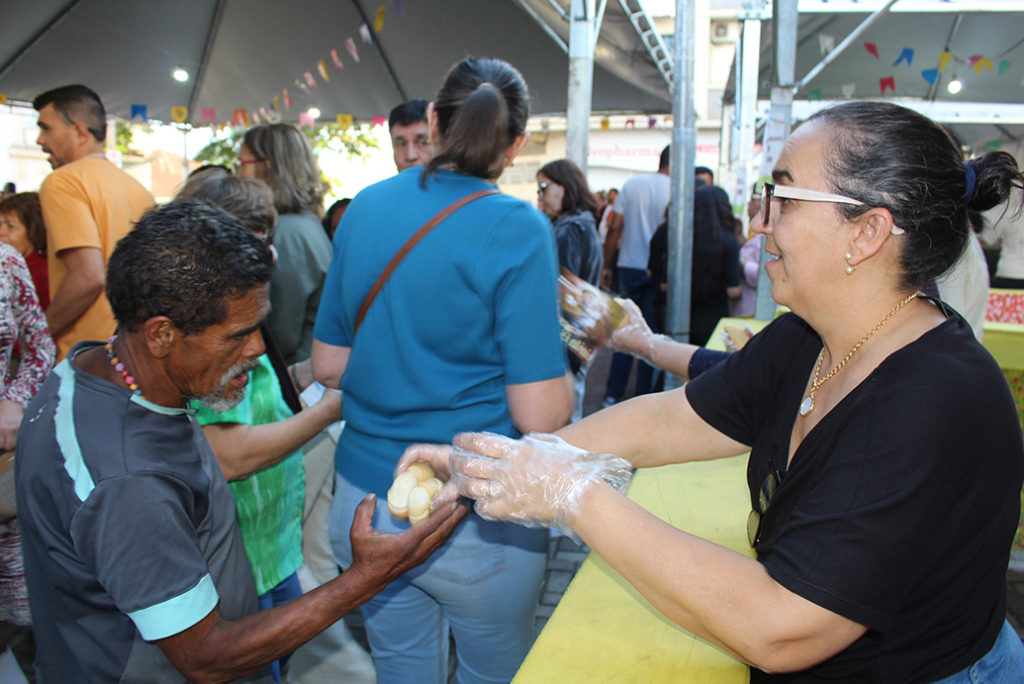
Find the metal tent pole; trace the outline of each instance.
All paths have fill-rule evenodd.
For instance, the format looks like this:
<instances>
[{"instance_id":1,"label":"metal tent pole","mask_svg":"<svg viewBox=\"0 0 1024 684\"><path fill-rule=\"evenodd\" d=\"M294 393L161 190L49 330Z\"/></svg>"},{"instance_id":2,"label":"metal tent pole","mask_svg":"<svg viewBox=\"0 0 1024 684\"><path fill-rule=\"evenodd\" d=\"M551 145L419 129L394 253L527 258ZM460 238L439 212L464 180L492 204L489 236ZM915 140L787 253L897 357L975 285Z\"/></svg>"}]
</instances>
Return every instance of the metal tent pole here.
<instances>
[{"instance_id":1,"label":"metal tent pole","mask_svg":"<svg viewBox=\"0 0 1024 684\"><path fill-rule=\"evenodd\" d=\"M676 0L675 33L673 40L673 120L675 124L672 137L671 166L672 199L669 210L668 261L668 282L666 322L666 334L678 341L685 342L689 340L690 326L694 191L693 175L696 146L695 112L693 104L695 13L696 0ZM666 376L666 390L678 385L679 381L670 374Z\"/></svg>"},{"instance_id":2,"label":"metal tent pole","mask_svg":"<svg viewBox=\"0 0 1024 684\"><path fill-rule=\"evenodd\" d=\"M591 110L593 71L595 12L595 0L572 0L570 10L569 69L567 100L567 158L577 164L586 176L589 139L589 125Z\"/></svg>"}]
</instances>

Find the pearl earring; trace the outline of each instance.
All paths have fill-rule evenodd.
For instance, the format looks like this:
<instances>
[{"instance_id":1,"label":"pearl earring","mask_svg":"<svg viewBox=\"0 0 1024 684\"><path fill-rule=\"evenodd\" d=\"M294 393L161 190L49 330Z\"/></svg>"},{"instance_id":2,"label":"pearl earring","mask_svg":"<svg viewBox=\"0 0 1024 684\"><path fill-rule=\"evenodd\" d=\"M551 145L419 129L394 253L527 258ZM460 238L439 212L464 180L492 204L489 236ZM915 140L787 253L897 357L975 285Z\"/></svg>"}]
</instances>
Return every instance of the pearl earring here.
<instances>
[{"instance_id":1,"label":"pearl earring","mask_svg":"<svg viewBox=\"0 0 1024 684\"><path fill-rule=\"evenodd\" d=\"M845 269L846 275L851 275L856 271L856 266L848 262L852 260L853 256L849 251L843 256L848 263Z\"/></svg>"}]
</instances>

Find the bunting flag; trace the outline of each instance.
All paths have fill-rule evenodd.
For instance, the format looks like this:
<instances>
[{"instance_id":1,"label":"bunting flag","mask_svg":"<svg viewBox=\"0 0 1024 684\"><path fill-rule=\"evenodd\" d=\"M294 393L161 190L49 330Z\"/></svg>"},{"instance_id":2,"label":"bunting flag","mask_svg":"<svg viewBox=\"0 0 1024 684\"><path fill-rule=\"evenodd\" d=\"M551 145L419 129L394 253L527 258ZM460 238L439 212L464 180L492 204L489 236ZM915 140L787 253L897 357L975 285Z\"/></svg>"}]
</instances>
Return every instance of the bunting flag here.
<instances>
[{"instance_id":1,"label":"bunting flag","mask_svg":"<svg viewBox=\"0 0 1024 684\"><path fill-rule=\"evenodd\" d=\"M663 120L664 125L668 128L672 128L673 122L671 115L666 115Z\"/></svg>"},{"instance_id":2,"label":"bunting flag","mask_svg":"<svg viewBox=\"0 0 1024 684\"><path fill-rule=\"evenodd\" d=\"M982 59L982 55L975 54L971 56L966 60L969 65L973 67L978 60Z\"/></svg>"},{"instance_id":3,"label":"bunting flag","mask_svg":"<svg viewBox=\"0 0 1024 684\"><path fill-rule=\"evenodd\" d=\"M355 42L351 37L345 38L345 45L350 55L351 55L355 62L360 62Z\"/></svg>"},{"instance_id":4,"label":"bunting flag","mask_svg":"<svg viewBox=\"0 0 1024 684\"><path fill-rule=\"evenodd\" d=\"M364 43L368 44L372 44L372 37L369 28L365 22L359 28L359 33Z\"/></svg>"},{"instance_id":5,"label":"bunting flag","mask_svg":"<svg viewBox=\"0 0 1024 684\"><path fill-rule=\"evenodd\" d=\"M330 83L330 78L328 70L324 60L320 59L317 63L317 69L322 79L326 82Z\"/></svg>"},{"instance_id":6,"label":"bunting flag","mask_svg":"<svg viewBox=\"0 0 1024 684\"><path fill-rule=\"evenodd\" d=\"M260 106L259 111L260 115L268 122L271 120L271 116L269 112L265 106Z\"/></svg>"},{"instance_id":7,"label":"bunting flag","mask_svg":"<svg viewBox=\"0 0 1024 684\"><path fill-rule=\"evenodd\" d=\"M880 79L879 82L880 86L881 94L885 93L887 89L892 90L895 94L895 82L893 76L889 76Z\"/></svg>"},{"instance_id":8,"label":"bunting flag","mask_svg":"<svg viewBox=\"0 0 1024 684\"><path fill-rule=\"evenodd\" d=\"M835 42L834 36L825 34L819 34L818 36L821 55L825 55L834 50Z\"/></svg>"},{"instance_id":9,"label":"bunting flag","mask_svg":"<svg viewBox=\"0 0 1024 684\"><path fill-rule=\"evenodd\" d=\"M852 98L856 90L856 83L848 83L841 86L841 90L844 96L848 99Z\"/></svg>"},{"instance_id":10,"label":"bunting flag","mask_svg":"<svg viewBox=\"0 0 1024 684\"><path fill-rule=\"evenodd\" d=\"M308 86L299 79L297 77L293 82L296 87L300 90L308 94L309 94L309 90Z\"/></svg>"},{"instance_id":11,"label":"bunting flag","mask_svg":"<svg viewBox=\"0 0 1024 684\"><path fill-rule=\"evenodd\" d=\"M922 76L926 82L930 85L934 86L937 80L940 69L928 69L921 72Z\"/></svg>"},{"instance_id":12,"label":"bunting flag","mask_svg":"<svg viewBox=\"0 0 1024 684\"><path fill-rule=\"evenodd\" d=\"M248 115L245 109L239 109L241 108L233 110L232 123L236 126L241 126L248 127L249 123L248 119Z\"/></svg>"},{"instance_id":13,"label":"bunting flag","mask_svg":"<svg viewBox=\"0 0 1024 684\"><path fill-rule=\"evenodd\" d=\"M336 70L342 70L344 67L342 62L339 56L336 48L332 48L329 52Z\"/></svg>"},{"instance_id":14,"label":"bunting flag","mask_svg":"<svg viewBox=\"0 0 1024 684\"><path fill-rule=\"evenodd\" d=\"M177 123L184 123L188 116L188 106L172 106L171 111L172 119Z\"/></svg>"},{"instance_id":15,"label":"bunting flag","mask_svg":"<svg viewBox=\"0 0 1024 684\"><path fill-rule=\"evenodd\" d=\"M656 126L656 117L652 116L648 118L648 128L653 130Z\"/></svg>"},{"instance_id":16,"label":"bunting flag","mask_svg":"<svg viewBox=\"0 0 1024 684\"><path fill-rule=\"evenodd\" d=\"M5 104L7 100L7 95L4 93L0 93L0 104Z\"/></svg>"},{"instance_id":17,"label":"bunting flag","mask_svg":"<svg viewBox=\"0 0 1024 684\"><path fill-rule=\"evenodd\" d=\"M208 124L206 123L216 124L216 113L215 108L208 107L204 107L201 111L201 120L202 124Z\"/></svg>"},{"instance_id":18,"label":"bunting flag","mask_svg":"<svg viewBox=\"0 0 1024 684\"><path fill-rule=\"evenodd\" d=\"M338 114L336 118L337 123L344 131L351 127L353 122L353 118L351 114Z\"/></svg>"},{"instance_id":19,"label":"bunting flag","mask_svg":"<svg viewBox=\"0 0 1024 684\"><path fill-rule=\"evenodd\" d=\"M280 123L282 119L281 114L276 111L265 112L264 115L265 120L269 123Z\"/></svg>"},{"instance_id":20,"label":"bunting flag","mask_svg":"<svg viewBox=\"0 0 1024 684\"><path fill-rule=\"evenodd\" d=\"M387 117L378 115L371 118L371 126L373 127L380 126L384 126L387 122Z\"/></svg>"},{"instance_id":21,"label":"bunting flag","mask_svg":"<svg viewBox=\"0 0 1024 684\"><path fill-rule=\"evenodd\" d=\"M293 107L293 101L288 92L286 88L282 91L284 106L285 104L286 109Z\"/></svg>"},{"instance_id":22,"label":"bunting flag","mask_svg":"<svg viewBox=\"0 0 1024 684\"><path fill-rule=\"evenodd\" d=\"M624 127L628 129L635 129L635 120L632 118L630 118L625 121L625 125Z\"/></svg>"},{"instance_id":23,"label":"bunting flag","mask_svg":"<svg viewBox=\"0 0 1024 684\"><path fill-rule=\"evenodd\" d=\"M1008 60L1002 59L999 64L997 74L1001 75L1013 64Z\"/></svg>"},{"instance_id":24,"label":"bunting flag","mask_svg":"<svg viewBox=\"0 0 1024 684\"><path fill-rule=\"evenodd\" d=\"M914 54L914 50L908 47L904 47L898 59L894 62L892 66L896 66L905 60L909 68L912 64Z\"/></svg>"},{"instance_id":25,"label":"bunting flag","mask_svg":"<svg viewBox=\"0 0 1024 684\"><path fill-rule=\"evenodd\" d=\"M316 85L315 80L310 71L306 71L303 75L306 84L310 89L314 89Z\"/></svg>"},{"instance_id":26,"label":"bunting flag","mask_svg":"<svg viewBox=\"0 0 1024 684\"><path fill-rule=\"evenodd\" d=\"M603 117L600 121L600 127L602 131L608 131L610 127L610 121L608 117Z\"/></svg>"},{"instance_id":27,"label":"bunting flag","mask_svg":"<svg viewBox=\"0 0 1024 684\"><path fill-rule=\"evenodd\" d=\"M404 10L402 0L394 0L395 7L400 17L404 18Z\"/></svg>"},{"instance_id":28,"label":"bunting flag","mask_svg":"<svg viewBox=\"0 0 1024 684\"><path fill-rule=\"evenodd\" d=\"M982 57L974 61L973 66L976 75L980 75L982 69L987 69L990 71L994 71L991 59L988 57Z\"/></svg>"},{"instance_id":29,"label":"bunting flag","mask_svg":"<svg viewBox=\"0 0 1024 684\"><path fill-rule=\"evenodd\" d=\"M381 4L379 7L376 14L374 26L374 32L379 33L383 30L383 25L385 9L385 5Z\"/></svg>"},{"instance_id":30,"label":"bunting flag","mask_svg":"<svg viewBox=\"0 0 1024 684\"><path fill-rule=\"evenodd\" d=\"M272 103L272 107L275 112L279 111L280 107L279 108L280 100L279 96L275 95L273 98Z\"/></svg>"},{"instance_id":31,"label":"bunting flag","mask_svg":"<svg viewBox=\"0 0 1024 684\"><path fill-rule=\"evenodd\" d=\"M808 92L808 101L821 101L822 97L822 91L819 89Z\"/></svg>"},{"instance_id":32,"label":"bunting flag","mask_svg":"<svg viewBox=\"0 0 1024 684\"><path fill-rule=\"evenodd\" d=\"M299 111L298 123L300 128L304 127L315 128L315 120L311 114L307 111Z\"/></svg>"},{"instance_id":33,"label":"bunting flag","mask_svg":"<svg viewBox=\"0 0 1024 684\"><path fill-rule=\"evenodd\" d=\"M991 152L999 150L1001 146L1000 140L996 139L994 140L986 141L985 146L986 152Z\"/></svg>"},{"instance_id":34,"label":"bunting flag","mask_svg":"<svg viewBox=\"0 0 1024 684\"><path fill-rule=\"evenodd\" d=\"M877 59L881 59L880 58L876 44L872 42L865 42L864 45L865 49L870 53Z\"/></svg>"},{"instance_id":35,"label":"bunting flag","mask_svg":"<svg viewBox=\"0 0 1024 684\"><path fill-rule=\"evenodd\" d=\"M141 104L131 104L130 109L130 121L147 121L147 105Z\"/></svg>"},{"instance_id":36,"label":"bunting flag","mask_svg":"<svg viewBox=\"0 0 1024 684\"><path fill-rule=\"evenodd\" d=\"M942 51L939 56L939 64L938 71L943 72L952 57L952 53L948 51Z\"/></svg>"},{"instance_id":37,"label":"bunting flag","mask_svg":"<svg viewBox=\"0 0 1024 684\"><path fill-rule=\"evenodd\" d=\"M261 122L259 118L258 113L254 111L250 113L251 122L252 121L254 125L259 125Z\"/></svg>"}]
</instances>

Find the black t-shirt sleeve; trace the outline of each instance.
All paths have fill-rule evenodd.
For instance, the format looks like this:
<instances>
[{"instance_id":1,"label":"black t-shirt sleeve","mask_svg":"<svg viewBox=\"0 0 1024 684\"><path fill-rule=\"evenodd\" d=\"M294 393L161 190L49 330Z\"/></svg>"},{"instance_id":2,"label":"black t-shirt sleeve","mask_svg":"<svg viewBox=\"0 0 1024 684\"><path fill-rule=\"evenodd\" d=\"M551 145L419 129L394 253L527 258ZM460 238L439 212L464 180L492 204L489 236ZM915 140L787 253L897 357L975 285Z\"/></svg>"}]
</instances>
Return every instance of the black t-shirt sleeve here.
<instances>
[{"instance_id":1,"label":"black t-shirt sleeve","mask_svg":"<svg viewBox=\"0 0 1024 684\"><path fill-rule=\"evenodd\" d=\"M769 414L781 409L777 402L780 376L791 371L791 366L799 356L792 353L798 345L806 345L813 334L801 320L790 313L779 318L749 340L743 348L722 362L704 372L685 386L686 395L692 407L703 420L727 436L746 445L753 445L759 426L768 419Z\"/></svg>"}]
</instances>

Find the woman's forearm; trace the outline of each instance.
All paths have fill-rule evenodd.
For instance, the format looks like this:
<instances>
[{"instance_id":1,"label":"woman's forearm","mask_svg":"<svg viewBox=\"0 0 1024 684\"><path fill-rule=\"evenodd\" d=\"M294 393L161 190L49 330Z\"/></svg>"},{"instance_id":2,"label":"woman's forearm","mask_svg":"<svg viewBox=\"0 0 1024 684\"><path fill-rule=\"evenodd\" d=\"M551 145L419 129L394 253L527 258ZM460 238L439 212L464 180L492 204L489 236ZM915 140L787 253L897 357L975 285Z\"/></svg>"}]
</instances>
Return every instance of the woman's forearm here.
<instances>
[{"instance_id":1,"label":"woman's forearm","mask_svg":"<svg viewBox=\"0 0 1024 684\"><path fill-rule=\"evenodd\" d=\"M577 511L570 514L569 523L585 542L669 619L741 660L768 671L789 671L803 669L840 651L864 633L864 627L813 604L786 589L770 577L762 564L747 556L682 531L658 519L602 482L588 488Z\"/></svg>"}]
</instances>

